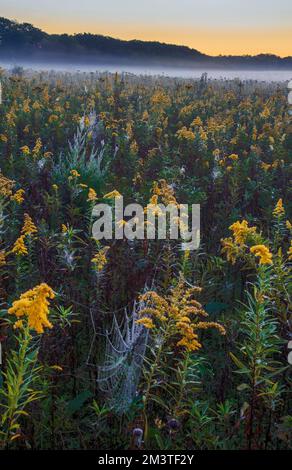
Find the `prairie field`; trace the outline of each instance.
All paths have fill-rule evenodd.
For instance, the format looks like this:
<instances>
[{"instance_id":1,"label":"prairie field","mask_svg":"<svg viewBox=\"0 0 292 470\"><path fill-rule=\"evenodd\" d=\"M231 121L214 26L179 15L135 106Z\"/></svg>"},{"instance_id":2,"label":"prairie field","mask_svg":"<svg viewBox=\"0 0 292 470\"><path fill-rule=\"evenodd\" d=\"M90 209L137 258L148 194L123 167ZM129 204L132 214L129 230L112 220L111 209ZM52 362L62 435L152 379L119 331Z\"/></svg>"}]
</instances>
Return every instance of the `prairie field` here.
<instances>
[{"instance_id":1,"label":"prairie field","mask_svg":"<svg viewBox=\"0 0 292 470\"><path fill-rule=\"evenodd\" d=\"M238 449L271 450L292 448L292 407L291 389L292 339L291 302L292 230L292 120L289 110L287 83L206 79L187 79L107 73L25 72L16 66L13 71L1 70L0 139L0 417L0 449L79 449L224 450ZM200 248L183 250L182 238L148 239L97 239L93 236L94 208L99 202L112 207L123 196L124 204L136 203L152 209L157 216L160 204L200 205ZM128 218L118 221L123 230L127 226Z\"/></svg>"}]
</instances>

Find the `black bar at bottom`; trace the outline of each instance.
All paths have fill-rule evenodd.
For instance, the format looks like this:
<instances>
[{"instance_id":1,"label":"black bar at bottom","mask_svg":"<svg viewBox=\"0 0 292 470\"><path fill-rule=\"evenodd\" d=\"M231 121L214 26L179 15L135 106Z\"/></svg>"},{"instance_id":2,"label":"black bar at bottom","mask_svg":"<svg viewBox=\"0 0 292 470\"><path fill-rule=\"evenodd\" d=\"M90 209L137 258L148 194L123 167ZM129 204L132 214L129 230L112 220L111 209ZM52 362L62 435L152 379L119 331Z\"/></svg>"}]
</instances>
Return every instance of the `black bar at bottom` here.
<instances>
[{"instance_id":1,"label":"black bar at bottom","mask_svg":"<svg viewBox=\"0 0 292 470\"><path fill-rule=\"evenodd\" d=\"M82 469L88 468L89 464L93 468L118 466L121 468L126 468L133 469L143 466L156 466L154 467L173 465L187 467L208 463L217 465L220 464L228 465L247 464L275 464L279 466L282 459L285 460L291 455L290 451L168 451L101 451L97 450L87 451L78 450L66 451L0 451L0 468L7 469L6 465L17 464L39 465L57 463L64 461L67 465L72 462L75 466L80 465Z\"/></svg>"}]
</instances>

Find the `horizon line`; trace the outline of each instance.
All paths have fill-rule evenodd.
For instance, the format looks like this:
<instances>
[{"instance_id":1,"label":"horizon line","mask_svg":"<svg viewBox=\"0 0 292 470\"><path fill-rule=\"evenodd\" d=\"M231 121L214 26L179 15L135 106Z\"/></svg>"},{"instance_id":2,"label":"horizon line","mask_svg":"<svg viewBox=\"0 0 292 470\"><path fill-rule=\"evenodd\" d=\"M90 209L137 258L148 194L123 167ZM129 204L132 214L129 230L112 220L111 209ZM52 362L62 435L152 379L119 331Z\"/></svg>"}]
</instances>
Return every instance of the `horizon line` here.
<instances>
[{"instance_id":1,"label":"horizon line","mask_svg":"<svg viewBox=\"0 0 292 470\"><path fill-rule=\"evenodd\" d=\"M51 32L44 27L38 27L35 23L28 21L24 21L13 18L6 17L0 16L2 18L17 24L29 24L38 29L46 34L51 35L58 36L67 35L73 37L77 35L88 34L95 36L99 36L121 41L128 42L136 42L134 41L145 43L159 43L164 45L189 48L187 49L194 51L211 58L221 57L256 57L261 55L268 56L274 56L283 59L292 57L292 52L287 55L283 54L278 54L274 52L270 52L268 51L264 52L250 53L223 53L223 52L215 54L208 53L201 50L193 46L188 45L184 43L170 42L162 40L154 39L141 39L136 37L128 38L123 38L110 33L100 33L89 31L65 32L67 31L59 32Z\"/></svg>"}]
</instances>

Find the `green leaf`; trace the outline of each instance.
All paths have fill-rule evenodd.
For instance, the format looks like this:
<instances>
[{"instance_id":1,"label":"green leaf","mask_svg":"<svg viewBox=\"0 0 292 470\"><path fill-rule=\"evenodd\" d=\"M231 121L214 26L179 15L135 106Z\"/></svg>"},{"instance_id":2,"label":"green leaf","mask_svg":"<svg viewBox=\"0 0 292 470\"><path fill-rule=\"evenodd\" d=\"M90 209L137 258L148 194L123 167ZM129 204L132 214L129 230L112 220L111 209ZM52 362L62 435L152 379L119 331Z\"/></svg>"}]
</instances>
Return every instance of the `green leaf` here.
<instances>
[{"instance_id":1,"label":"green leaf","mask_svg":"<svg viewBox=\"0 0 292 470\"><path fill-rule=\"evenodd\" d=\"M239 369L245 369L246 367L233 353L229 352L229 354L232 360Z\"/></svg>"}]
</instances>

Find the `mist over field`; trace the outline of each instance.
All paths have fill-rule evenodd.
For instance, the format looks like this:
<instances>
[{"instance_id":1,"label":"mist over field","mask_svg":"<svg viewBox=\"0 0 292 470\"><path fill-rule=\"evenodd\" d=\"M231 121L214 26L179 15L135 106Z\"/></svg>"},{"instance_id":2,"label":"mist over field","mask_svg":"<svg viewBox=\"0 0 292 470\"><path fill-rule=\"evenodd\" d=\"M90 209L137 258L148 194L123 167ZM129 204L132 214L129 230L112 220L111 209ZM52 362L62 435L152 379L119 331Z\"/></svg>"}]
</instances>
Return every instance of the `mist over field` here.
<instances>
[{"instance_id":1,"label":"mist over field","mask_svg":"<svg viewBox=\"0 0 292 470\"><path fill-rule=\"evenodd\" d=\"M155 67L152 65L127 65L115 62L109 63L101 63L89 65L81 65L61 63L31 63L28 61L23 61L9 62L0 60L0 66L8 70L12 70L18 66L22 67L27 71L61 71L73 73L107 72L114 73L127 73L145 76L145 75L154 76L163 76L192 79L199 79L204 73L208 73L208 78L218 80L231 80L235 79L260 81L269 82L284 82L289 81L292 77L292 71L288 70L267 70L235 69L224 68L218 69L190 68L159 66Z\"/></svg>"}]
</instances>

